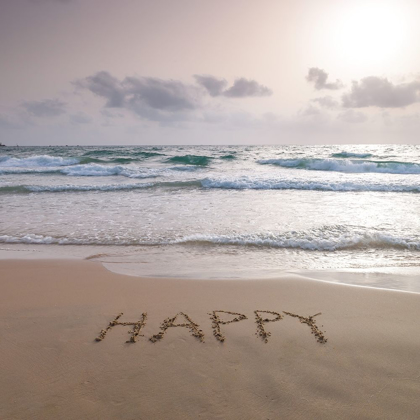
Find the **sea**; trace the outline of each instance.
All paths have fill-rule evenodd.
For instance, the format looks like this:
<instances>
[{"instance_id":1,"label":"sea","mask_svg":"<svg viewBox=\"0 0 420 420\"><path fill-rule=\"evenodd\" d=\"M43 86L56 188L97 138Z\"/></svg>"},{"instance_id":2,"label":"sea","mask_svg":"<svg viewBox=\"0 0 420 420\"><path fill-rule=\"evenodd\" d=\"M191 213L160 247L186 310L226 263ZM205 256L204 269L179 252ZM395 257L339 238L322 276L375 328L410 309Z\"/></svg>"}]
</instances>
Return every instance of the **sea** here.
<instances>
[{"instance_id":1,"label":"sea","mask_svg":"<svg viewBox=\"0 0 420 420\"><path fill-rule=\"evenodd\" d=\"M221 279L275 278L285 273L306 274L331 281L416 292L420 292L420 145L350 145L316 146L286 145L281 146L107 146L0 147L0 257L32 256L79 257L100 261L110 270L138 276Z\"/></svg>"}]
</instances>

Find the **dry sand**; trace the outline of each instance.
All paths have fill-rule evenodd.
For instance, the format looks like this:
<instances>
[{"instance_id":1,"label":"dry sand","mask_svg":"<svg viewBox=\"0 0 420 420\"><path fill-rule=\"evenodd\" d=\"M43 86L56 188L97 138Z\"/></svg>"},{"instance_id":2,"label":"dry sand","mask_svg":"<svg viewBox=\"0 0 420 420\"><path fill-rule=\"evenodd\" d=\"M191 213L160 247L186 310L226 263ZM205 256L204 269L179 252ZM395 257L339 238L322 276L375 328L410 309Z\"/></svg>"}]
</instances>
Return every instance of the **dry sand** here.
<instances>
[{"instance_id":1,"label":"dry sand","mask_svg":"<svg viewBox=\"0 0 420 420\"><path fill-rule=\"evenodd\" d=\"M97 263L85 261L9 261L0 261L0 419L148 419L418 419L420 414L420 295L339 285L315 281L296 276L288 276L277 280L219 281L144 279L111 273ZM125 313L116 322L139 322L135 325L107 327L121 312ZM102 330L107 331L102 341L96 341ZM237 322L218 324L235 318ZM174 329L173 324L186 324Z\"/></svg>"}]
</instances>

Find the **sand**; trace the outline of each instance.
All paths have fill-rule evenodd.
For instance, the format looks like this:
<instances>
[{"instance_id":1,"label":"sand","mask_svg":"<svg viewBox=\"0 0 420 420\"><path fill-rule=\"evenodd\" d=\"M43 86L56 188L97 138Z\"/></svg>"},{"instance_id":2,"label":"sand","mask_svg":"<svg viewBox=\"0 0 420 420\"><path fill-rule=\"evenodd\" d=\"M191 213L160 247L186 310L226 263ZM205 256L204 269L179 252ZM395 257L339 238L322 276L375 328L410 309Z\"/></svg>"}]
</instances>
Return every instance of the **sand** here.
<instances>
[{"instance_id":1,"label":"sand","mask_svg":"<svg viewBox=\"0 0 420 420\"><path fill-rule=\"evenodd\" d=\"M290 275L274 280L218 281L164 279L146 279L116 274L91 261L59 260L0 260L0 419L254 419L418 419L420 411L420 294L363 288L327 283Z\"/></svg>"}]
</instances>

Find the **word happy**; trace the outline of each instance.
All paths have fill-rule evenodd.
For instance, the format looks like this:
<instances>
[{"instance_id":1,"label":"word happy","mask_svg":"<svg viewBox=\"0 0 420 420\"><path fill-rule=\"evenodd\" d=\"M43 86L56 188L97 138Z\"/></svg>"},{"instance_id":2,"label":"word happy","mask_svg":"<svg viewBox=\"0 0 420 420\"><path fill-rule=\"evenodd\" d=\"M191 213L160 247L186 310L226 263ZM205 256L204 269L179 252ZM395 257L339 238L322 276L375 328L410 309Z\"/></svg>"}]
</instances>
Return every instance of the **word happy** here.
<instances>
[{"instance_id":1,"label":"word happy","mask_svg":"<svg viewBox=\"0 0 420 420\"><path fill-rule=\"evenodd\" d=\"M257 332L255 334L261 338L263 342L267 343L271 333L265 330L266 323L281 321L286 316L297 318L301 324L305 324L309 327L317 342L325 344L327 339L322 331L318 327L315 322L315 317L322 314L320 313L307 317L292 313L283 311L283 314L273 311L254 310L254 314ZM154 343L163 339L169 328L187 328L190 334L201 342L204 342L205 335L198 325L185 312L179 312L174 317L165 319L160 326L160 331L156 334L151 336L149 340ZM214 337L220 342L224 342L226 339L222 331L222 326L225 325L239 322L248 319L246 315L228 311L219 310L209 313ZM118 314L113 321L109 322L108 326L101 331L95 341L102 341L114 326L128 326L132 327L128 332L131 338L125 342L130 343L135 343L139 337L145 337L141 332L146 324L147 318L147 314L145 311L137 322L121 322L120 319L123 313ZM226 319L227 314L230 318Z\"/></svg>"}]
</instances>

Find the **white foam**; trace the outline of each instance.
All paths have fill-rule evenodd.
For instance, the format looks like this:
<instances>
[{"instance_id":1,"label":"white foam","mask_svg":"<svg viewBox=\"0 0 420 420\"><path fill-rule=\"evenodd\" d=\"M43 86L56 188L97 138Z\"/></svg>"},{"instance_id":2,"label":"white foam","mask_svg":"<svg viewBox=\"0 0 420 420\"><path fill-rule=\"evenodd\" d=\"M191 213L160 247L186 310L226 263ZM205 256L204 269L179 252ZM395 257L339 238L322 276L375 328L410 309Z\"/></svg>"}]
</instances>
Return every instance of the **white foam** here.
<instances>
[{"instance_id":1,"label":"white foam","mask_svg":"<svg viewBox=\"0 0 420 420\"><path fill-rule=\"evenodd\" d=\"M349 181L328 181L304 179L258 178L243 177L229 179L217 179L207 178L201 181L202 187L207 188L236 189L255 189L268 190L273 189L284 190L288 189L301 190L315 190L345 192L361 192L365 191L388 192L420 192L420 182L415 183L389 182L375 182L362 179Z\"/></svg>"},{"instance_id":2,"label":"white foam","mask_svg":"<svg viewBox=\"0 0 420 420\"><path fill-rule=\"evenodd\" d=\"M141 189L150 187L155 184L149 183L143 183L141 184L119 184L97 185L77 185L71 184L61 185L41 186L33 185L25 186L26 189L32 192L46 192L83 191L113 191L124 190Z\"/></svg>"},{"instance_id":3,"label":"white foam","mask_svg":"<svg viewBox=\"0 0 420 420\"><path fill-rule=\"evenodd\" d=\"M38 156L33 156L25 158L16 158L8 156L5 156L0 159L0 167L22 167L26 168L47 167L54 167L74 165L80 162L75 158L66 158L54 156L44 155L40 155Z\"/></svg>"},{"instance_id":4,"label":"white foam","mask_svg":"<svg viewBox=\"0 0 420 420\"><path fill-rule=\"evenodd\" d=\"M289 168L325 171L331 171L353 173L364 173L369 172L378 173L401 174L420 174L420 164L407 162L377 161L342 159L267 159L263 160L258 160L257 163L262 164L269 164Z\"/></svg>"},{"instance_id":5,"label":"white foam","mask_svg":"<svg viewBox=\"0 0 420 420\"><path fill-rule=\"evenodd\" d=\"M73 176L123 176L131 178L147 178L159 176L159 171L151 169L143 168L127 167L119 165L117 166L109 166L91 163L89 164L77 165L63 168L60 172L66 175Z\"/></svg>"},{"instance_id":6,"label":"white foam","mask_svg":"<svg viewBox=\"0 0 420 420\"><path fill-rule=\"evenodd\" d=\"M390 234L372 231L354 231L337 228L329 228L302 232L269 233L253 234L215 235L197 234L184 237L176 241L176 243L206 243L250 246L284 248L297 248L305 250L320 251L332 251L355 248L399 248L416 250L420 250L420 242L419 238L411 238L395 237Z\"/></svg>"},{"instance_id":7,"label":"white foam","mask_svg":"<svg viewBox=\"0 0 420 420\"><path fill-rule=\"evenodd\" d=\"M360 248L364 249L395 248L420 251L420 237L400 237L376 230L357 229L345 228L341 226L327 226L322 228L305 231L271 232L217 235L213 234L194 234L171 240L161 240L157 242L144 241L134 237L130 238L110 238L86 237L82 238L66 237L59 238L50 236L29 233L18 236L12 236L6 235L0 236L0 243L52 244L65 245L126 245L168 245L205 243L219 245L230 245L298 249L313 251L335 251Z\"/></svg>"}]
</instances>

